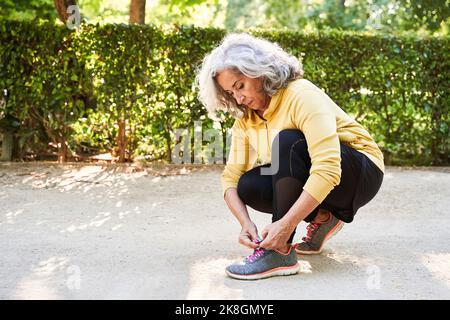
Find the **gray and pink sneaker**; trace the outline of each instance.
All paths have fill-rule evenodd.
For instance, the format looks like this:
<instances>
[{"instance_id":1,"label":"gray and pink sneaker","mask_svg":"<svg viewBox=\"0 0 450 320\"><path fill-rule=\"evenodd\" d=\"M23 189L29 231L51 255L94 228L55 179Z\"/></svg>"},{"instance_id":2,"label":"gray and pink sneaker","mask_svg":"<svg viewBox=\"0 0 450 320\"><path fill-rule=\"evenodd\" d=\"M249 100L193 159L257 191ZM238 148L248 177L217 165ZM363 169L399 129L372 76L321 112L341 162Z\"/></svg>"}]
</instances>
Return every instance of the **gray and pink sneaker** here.
<instances>
[{"instance_id":1,"label":"gray and pink sneaker","mask_svg":"<svg viewBox=\"0 0 450 320\"><path fill-rule=\"evenodd\" d=\"M344 225L344 222L336 218L334 215L330 214L330 218L325 222L320 224L313 222L309 223L307 227L307 236L302 238L303 242L299 243L295 245L295 251L299 254L311 255L314 254L319 254L322 252L324 244L340 231Z\"/></svg>"},{"instance_id":2,"label":"gray and pink sneaker","mask_svg":"<svg viewBox=\"0 0 450 320\"><path fill-rule=\"evenodd\" d=\"M233 278L243 280L254 280L266 278L274 276L283 276L296 274L300 271L300 266L297 260L297 256L292 245L287 253L283 253L277 250L267 250L260 248L255 249L253 254L252 254L247 257L240 263L232 264L225 269L227 275Z\"/></svg>"}]
</instances>

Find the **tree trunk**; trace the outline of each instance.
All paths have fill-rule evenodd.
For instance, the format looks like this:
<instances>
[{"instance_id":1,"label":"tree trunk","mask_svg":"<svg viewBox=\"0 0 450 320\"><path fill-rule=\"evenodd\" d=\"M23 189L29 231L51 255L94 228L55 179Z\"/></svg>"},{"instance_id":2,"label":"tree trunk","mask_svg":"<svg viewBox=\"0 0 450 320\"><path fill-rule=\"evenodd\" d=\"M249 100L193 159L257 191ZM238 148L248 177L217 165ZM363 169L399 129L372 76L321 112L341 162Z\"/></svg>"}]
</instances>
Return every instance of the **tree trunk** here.
<instances>
[{"instance_id":1,"label":"tree trunk","mask_svg":"<svg viewBox=\"0 0 450 320\"><path fill-rule=\"evenodd\" d=\"M172 162L172 156L171 139L170 134L171 130L170 123L169 125L166 121L165 126L165 134L164 134L166 142L167 158L166 158L169 164L173 163Z\"/></svg>"},{"instance_id":2,"label":"tree trunk","mask_svg":"<svg viewBox=\"0 0 450 320\"><path fill-rule=\"evenodd\" d=\"M145 24L145 12L146 0L131 0L130 5L130 10L129 23L132 24Z\"/></svg>"},{"instance_id":3,"label":"tree trunk","mask_svg":"<svg viewBox=\"0 0 450 320\"><path fill-rule=\"evenodd\" d=\"M64 135L62 135L58 147L58 163L65 163L67 160L67 156L68 148L66 139Z\"/></svg>"},{"instance_id":4,"label":"tree trunk","mask_svg":"<svg viewBox=\"0 0 450 320\"><path fill-rule=\"evenodd\" d=\"M119 119L118 123L119 129L118 127L117 145L118 143L119 158L118 162L123 164L126 160L126 149L127 145L126 132L126 122L124 118L121 119Z\"/></svg>"},{"instance_id":5,"label":"tree trunk","mask_svg":"<svg viewBox=\"0 0 450 320\"><path fill-rule=\"evenodd\" d=\"M59 18L65 24L69 16L69 14L67 11L68 7L72 5L77 5L76 0L54 0L55 7L57 11Z\"/></svg>"}]
</instances>

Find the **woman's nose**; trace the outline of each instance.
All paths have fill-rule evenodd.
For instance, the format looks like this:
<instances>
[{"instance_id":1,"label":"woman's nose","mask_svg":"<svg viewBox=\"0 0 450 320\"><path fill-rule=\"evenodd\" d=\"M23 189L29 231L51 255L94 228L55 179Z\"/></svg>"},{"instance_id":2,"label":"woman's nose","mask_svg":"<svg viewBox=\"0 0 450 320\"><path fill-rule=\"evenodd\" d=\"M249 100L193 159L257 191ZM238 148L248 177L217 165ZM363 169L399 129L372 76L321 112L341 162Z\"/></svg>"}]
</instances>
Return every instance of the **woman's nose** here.
<instances>
[{"instance_id":1,"label":"woman's nose","mask_svg":"<svg viewBox=\"0 0 450 320\"><path fill-rule=\"evenodd\" d=\"M238 96L237 95L236 100L238 103L238 104L242 104L242 103L244 99L244 97L242 96Z\"/></svg>"}]
</instances>

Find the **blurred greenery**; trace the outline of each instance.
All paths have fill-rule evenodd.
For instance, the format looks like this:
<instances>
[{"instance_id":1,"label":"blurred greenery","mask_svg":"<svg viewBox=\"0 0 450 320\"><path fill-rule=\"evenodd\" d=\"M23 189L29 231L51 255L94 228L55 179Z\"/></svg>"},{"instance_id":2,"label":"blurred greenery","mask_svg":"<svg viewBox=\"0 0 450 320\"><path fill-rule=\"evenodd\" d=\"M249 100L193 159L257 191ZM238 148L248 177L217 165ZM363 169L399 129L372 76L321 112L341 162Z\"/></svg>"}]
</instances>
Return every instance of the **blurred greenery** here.
<instances>
[{"instance_id":1,"label":"blurred greenery","mask_svg":"<svg viewBox=\"0 0 450 320\"><path fill-rule=\"evenodd\" d=\"M448 35L450 19L450 0L282 0L147 0L146 13L146 21L154 25L171 24L177 24L194 25L200 27L214 27L228 30L254 28L284 28L306 30L334 29L360 31L376 31L394 34L405 32L415 32L421 34ZM91 23L128 23L129 0L77 0L84 18ZM52 0L2 0L0 6L1 10L0 19L29 20L36 19L53 20L57 18Z\"/></svg>"},{"instance_id":2,"label":"blurred greenery","mask_svg":"<svg viewBox=\"0 0 450 320\"><path fill-rule=\"evenodd\" d=\"M53 0L2 0L0 3L0 19L21 20L34 20L38 18L45 20L51 20L56 18L57 16L54 5Z\"/></svg>"}]
</instances>

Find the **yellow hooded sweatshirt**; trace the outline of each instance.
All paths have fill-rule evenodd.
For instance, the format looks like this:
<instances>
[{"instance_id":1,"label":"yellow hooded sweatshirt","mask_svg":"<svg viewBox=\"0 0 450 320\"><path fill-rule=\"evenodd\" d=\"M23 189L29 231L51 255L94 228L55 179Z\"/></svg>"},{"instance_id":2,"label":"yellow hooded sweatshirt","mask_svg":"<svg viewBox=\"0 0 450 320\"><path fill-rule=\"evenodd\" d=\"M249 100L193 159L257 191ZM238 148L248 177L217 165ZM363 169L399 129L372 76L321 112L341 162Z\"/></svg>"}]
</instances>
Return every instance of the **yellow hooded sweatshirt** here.
<instances>
[{"instance_id":1,"label":"yellow hooded sweatshirt","mask_svg":"<svg viewBox=\"0 0 450 320\"><path fill-rule=\"evenodd\" d=\"M348 115L337 105L330 98L327 94L306 79L299 79L290 82L286 88L281 89L272 97L268 107L263 114L263 120L254 110L248 109L247 115L241 119L236 119L232 128L230 151L227 163L221 177L222 186L224 194L229 187L237 187L240 176L255 166L270 163L272 142L279 131L286 129L299 129L305 135L312 166L310 170L310 175L303 188L320 203L324 200L334 187L340 183L341 171L340 142L345 144L364 154L384 172L383 154L369 133L357 122Z\"/></svg>"}]
</instances>

